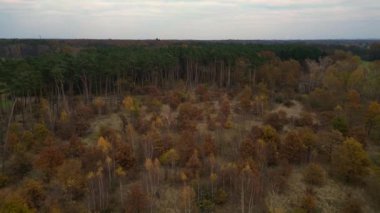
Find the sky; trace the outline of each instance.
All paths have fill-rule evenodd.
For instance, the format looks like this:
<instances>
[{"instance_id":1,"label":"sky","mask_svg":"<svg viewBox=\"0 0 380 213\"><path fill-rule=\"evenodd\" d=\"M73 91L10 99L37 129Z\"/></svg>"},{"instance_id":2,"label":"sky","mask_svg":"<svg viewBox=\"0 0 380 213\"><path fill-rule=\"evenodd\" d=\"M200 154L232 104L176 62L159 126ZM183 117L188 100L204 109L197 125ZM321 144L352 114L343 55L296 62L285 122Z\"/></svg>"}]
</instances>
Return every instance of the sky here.
<instances>
[{"instance_id":1,"label":"sky","mask_svg":"<svg viewBox=\"0 0 380 213\"><path fill-rule=\"evenodd\" d=\"M77 39L81 38L96 39L191 39L208 40L231 39L380 39L380 0L0 0L0 38L66 38Z\"/></svg>"}]
</instances>

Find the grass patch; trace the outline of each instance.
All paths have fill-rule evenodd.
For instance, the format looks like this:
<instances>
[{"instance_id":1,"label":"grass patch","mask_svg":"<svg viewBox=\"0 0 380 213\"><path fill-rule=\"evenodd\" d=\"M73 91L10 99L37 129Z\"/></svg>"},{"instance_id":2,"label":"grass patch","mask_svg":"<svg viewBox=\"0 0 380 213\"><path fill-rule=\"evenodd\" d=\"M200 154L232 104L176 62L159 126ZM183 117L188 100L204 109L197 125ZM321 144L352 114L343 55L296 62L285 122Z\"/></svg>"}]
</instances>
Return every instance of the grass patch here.
<instances>
[{"instance_id":1,"label":"grass patch","mask_svg":"<svg viewBox=\"0 0 380 213\"><path fill-rule=\"evenodd\" d=\"M0 98L0 107L4 109L8 109L12 107L12 101L6 99L2 100Z\"/></svg>"}]
</instances>

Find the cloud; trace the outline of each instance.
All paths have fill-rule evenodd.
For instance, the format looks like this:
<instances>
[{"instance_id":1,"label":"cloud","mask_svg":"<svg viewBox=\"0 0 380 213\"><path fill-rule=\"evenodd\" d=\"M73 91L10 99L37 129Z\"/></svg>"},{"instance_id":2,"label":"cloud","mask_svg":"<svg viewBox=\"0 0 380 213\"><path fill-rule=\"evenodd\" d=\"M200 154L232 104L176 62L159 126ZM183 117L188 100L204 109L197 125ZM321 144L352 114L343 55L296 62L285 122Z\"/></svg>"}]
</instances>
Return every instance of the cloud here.
<instances>
[{"instance_id":1,"label":"cloud","mask_svg":"<svg viewBox=\"0 0 380 213\"><path fill-rule=\"evenodd\" d=\"M0 30L0 37L35 37L41 34L47 37L59 37L116 38L151 38L157 36L164 38L222 39L227 38L243 39L320 38L369 38L380 37L380 30L374 26L380 24L380 2L376 0L268 0L128 0L0 0Z\"/></svg>"}]
</instances>

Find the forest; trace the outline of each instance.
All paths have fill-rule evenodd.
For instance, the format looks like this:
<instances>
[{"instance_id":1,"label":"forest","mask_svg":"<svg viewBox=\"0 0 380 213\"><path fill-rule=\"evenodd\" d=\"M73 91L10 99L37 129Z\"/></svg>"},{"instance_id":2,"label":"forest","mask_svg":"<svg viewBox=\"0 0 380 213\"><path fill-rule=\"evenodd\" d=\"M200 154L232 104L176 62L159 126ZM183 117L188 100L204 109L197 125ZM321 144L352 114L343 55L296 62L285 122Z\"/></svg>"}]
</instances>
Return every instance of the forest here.
<instances>
[{"instance_id":1,"label":"forest","mask_svg":"<svg viewBox=\"0 0 380 213\"><path fill-rule=\"evenodd\" d=\"M0 212L20 213L39 212L166 212L317 213L322 212L367 213L380 212L380 42L361 46L354 42L333 43L281 42L161 41L157 39L149 41L118 41L0 40Z\"/></svg>"}]
</instances>

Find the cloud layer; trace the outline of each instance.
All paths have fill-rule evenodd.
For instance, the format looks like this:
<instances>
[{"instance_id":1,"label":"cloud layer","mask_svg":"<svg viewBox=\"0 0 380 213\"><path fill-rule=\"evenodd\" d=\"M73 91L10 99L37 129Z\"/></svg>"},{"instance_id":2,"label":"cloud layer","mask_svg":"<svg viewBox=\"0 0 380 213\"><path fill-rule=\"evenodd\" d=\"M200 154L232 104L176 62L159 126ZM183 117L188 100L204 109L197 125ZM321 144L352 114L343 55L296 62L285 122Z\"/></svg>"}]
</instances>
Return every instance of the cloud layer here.
<instances>
[{"instance_id":1,"label":"cloud layer","mask_svg":"<svg viewBox=\"0 0 380 213\"><path fill-rule=\"evenodd\" d=\"M164 39L322 39L345 38L380 38L380 0L243 0L105 0L0 0L0 38L37 38L41 36L45 38L81 38L150 39L158 37Z\"/></svg>"}]
</instances>

